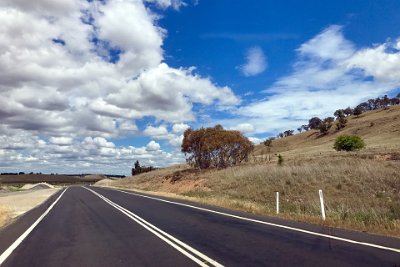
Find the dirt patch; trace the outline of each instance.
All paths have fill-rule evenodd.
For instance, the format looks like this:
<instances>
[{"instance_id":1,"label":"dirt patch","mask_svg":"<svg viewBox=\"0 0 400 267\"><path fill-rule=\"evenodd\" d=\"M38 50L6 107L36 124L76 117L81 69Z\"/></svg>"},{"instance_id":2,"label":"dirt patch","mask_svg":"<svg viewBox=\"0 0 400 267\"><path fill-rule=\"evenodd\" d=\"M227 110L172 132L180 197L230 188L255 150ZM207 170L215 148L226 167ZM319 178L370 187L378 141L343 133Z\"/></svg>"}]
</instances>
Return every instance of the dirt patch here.
<instances>
[{"instance_id":1,"label":"dirt patch","mask_svg":"<svg viewBox=\"0 0 400 267\"><path fill-rule=\"evenodd\" d=\"M95 183L96 186L111 186L113 184L114 180L108 179L103 179Z\"/></svg>"},{"instance_id":2,"label":"dirt patch","mask_svg":"<svg viewBox=\"0 0 400 267\"><path fill-rule=\"evenodd\" d=\"M182 170L176 171L173 173L164 177L165 180L169 180L169 182L173 184L174 183L182 179L183 178L190 176L194 174L197 174L201 171L198 169L184 169L186 170Z\"/></svg>"},{"instance_id":3,"label":"dirt patch","mask_svg":"<svg viewBox=\"0 0 400 267\"><path fill-rule=\"evenodd\" d=\"M0 228L7 224L11 219L10 213L9 210L4 207L0 207Z\"/></svg>"},{"instance_id":4,"label":"dirt patch","mask_svg":"<svg viewBox=\"0 0 400 267\"><path fill-rule=\"evenodd\" d=\"M163 183L163 184L160 189L163 191L177 193L184 193L192 191L200 190L205 191L209 191L209 189L207 185L207 179L201 178L200 179L192 180L193 179L181 180L176 181L173 183Z\"/></svg>"},{"instance_id":5,"label":"dirt patch","mask_svg":"<svg viewBox=\"0 0 400 267\"><path fill-rule=\"evenodd\" d=\"M374 159L377 160L387 161L392 160L400 160L400 153L387 153L389 154L384 154L374 155Z\"/></svg>"},{"instance_id":6,"label":"dirt patch","mask_svg":"<svg viewBox=\"0 0 400 267\"><path fill-rule=\"evenodd\" d=\"M4 207L5 210L9 211L9 216L12 218L19 216L38 205L42 203L49 197L61 189L57 188L49 188L51 189L34 190L30 190L8 193L0 193L0 207Z\"/></svg>"},{"instance_id":7,"label":"dirt patch","mask_svg":"<svg viewBox=\"0 0 400 267\"><path fill-rule=\"evenodd\" d=\"M47 189L54 188L54 186L47 183L40 183L36 184L26 184L20 188L23 190L34 190Z\"/></svg>"},{"instance_id":8,"label":"dirt patch","mask_svg":"<svg viewBox=\"0 0 400 267\"><path fill-rule=\"evenodd\" d=\"M82 178L82 180L88 180L92 181L95 180L99 180L106 179L106 176L98 174L89 174L91 175L87 175Z\"/></svg>"}]
</instances>

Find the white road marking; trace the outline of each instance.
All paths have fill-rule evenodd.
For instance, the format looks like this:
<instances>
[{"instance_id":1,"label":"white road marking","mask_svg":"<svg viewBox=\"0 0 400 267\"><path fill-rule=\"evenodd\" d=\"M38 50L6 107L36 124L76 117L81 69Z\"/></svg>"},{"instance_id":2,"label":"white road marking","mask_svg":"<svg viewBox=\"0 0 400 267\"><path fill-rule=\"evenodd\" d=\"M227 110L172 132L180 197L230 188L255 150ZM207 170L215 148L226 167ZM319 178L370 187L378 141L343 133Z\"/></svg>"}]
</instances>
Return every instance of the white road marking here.
<instances>
[{"instance_id":1,"label":"white road marking","mask_svg":"<svg viewBox=\"0 0 400 267\"><path fill-rule=\"evenodd\" d=\"M224 266L202 253L192 247L181 241L169 234L160 229L132 212L110 200L102 195L86 187L83 187L99 197L110 205L117 209L143 227L170 245L189 258L201 266L205 267L210 265L217 267L222 267ZM195 254L199 258L194 257ZM192 254L188 253L191 252Z\"/></svg>"},{"instance_id":2,"label":"white road marking","mask_svg":"<svg viewBox=\"0 0 400 267\"><path fill-rule=\"evenodd\" d=\"M305 233L311 235L322 237L345 242L355 244L386 250L394 252L400 253L400 249L396 248L388 247L371 243L365 242L356 241L351 239L338 237L338 236L329 235L311 231L293 227L263 221L244 217L227 213L199 207L187 204L176 202L148 196L136 193L115 189L110 189L108 188L106 189L118 191L124 193L155 200L171 204L187 207L208 212L221 215L238 219L271 226L285 229L298 232Z\"/></svg>"},{"instance_id":3,"label":"white road marking","mask_svg":"<svg viewBox=\"0 0 400 267\"><path fill-rule=\"evenodd\" d=\"M67 189L67 187L60 195L52 204L25 232L8 248L0 255L0 266L22 242L32 231L42 220L50 211L63 195Z\"/></svg>"}]
</instances>

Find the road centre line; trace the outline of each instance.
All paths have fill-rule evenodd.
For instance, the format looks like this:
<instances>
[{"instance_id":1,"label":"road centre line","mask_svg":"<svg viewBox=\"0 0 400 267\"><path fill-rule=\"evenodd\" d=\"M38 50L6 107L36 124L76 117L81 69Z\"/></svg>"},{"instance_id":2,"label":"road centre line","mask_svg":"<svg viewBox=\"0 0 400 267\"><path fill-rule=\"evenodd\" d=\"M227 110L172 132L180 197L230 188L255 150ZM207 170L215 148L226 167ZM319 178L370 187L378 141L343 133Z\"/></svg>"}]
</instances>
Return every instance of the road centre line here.
<instances>
[{"instance_id":1,"label":"road centre line","mask_svg":"<svg viewBox=\"0 0 400 267\"><path fill-rule=\"evenodd\" d=\"M0 256L0 264L1 266L4 262L11 254L23 241L32 231L42 220L50 211L60 199L66 191L69 188L66 188L60 195L36 221L19 237L15 240L13 244L4 251Z\"/></svg>"},{"instance_id":2,"label":"road centre line","mask_svg":"<svg viewBox=\"0 0 400 267\"><path fill-rule=\"evenodd\" d=\"M146 229L180 252L201 266L209 266L207 263L213 266L218 267L222 267L224 266L183 242L153 225L139 216L110 200L102 195L87 187L82 187L90 191L97 196L113 207L120 211L127 216ZM197 257L193 256L196 255ZM208 263L203 262L205 261Z\"/></svg>"},{"instance_id":3,"label":"road centre line","mask_svg":"<svg viewBox=\"0 0 400 267\"><path fill-rule=\"evenodd\" d=\"M122 190L111 188L106 188L108 189L118 191L127 194L129 194L141 197L159 201L167 203L191 208L212 213L233 218L251 222L262 224L275 227L282 228L284 229L307 234L326 238L340 241L360 245L390 251L400 253L400 248L393 248L366 242L362 242L346 238L343 238L336 236L325 234L320 233L302 229L279 224L267 222L255 219L248 218L240 216L227 213L199 207L187 204L171 201L154 197L152 197L132 192L127 192Z\"/></svg>"}]
</instances>

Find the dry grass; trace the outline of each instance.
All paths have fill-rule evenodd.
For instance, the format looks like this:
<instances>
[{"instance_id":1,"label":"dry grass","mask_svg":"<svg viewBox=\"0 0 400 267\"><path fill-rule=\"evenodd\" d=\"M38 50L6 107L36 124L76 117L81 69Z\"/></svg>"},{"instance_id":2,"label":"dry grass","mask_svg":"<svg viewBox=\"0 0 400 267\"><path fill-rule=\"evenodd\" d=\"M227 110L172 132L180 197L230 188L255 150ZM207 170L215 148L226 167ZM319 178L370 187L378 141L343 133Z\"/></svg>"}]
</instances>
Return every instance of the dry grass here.
<instances>
[{"instance_id":1,"label":"dry grass","mask_svg":"<svg viewBox=\"0 0 400 267\"><path fill-rule=\"evenodd\" d=\"M4 207L0 206L0 228L6 225L10 222L11 218L9 210Z\"/></svg>"},{"instance_id":2,"label":"dry grass","mask_svg":"<svg viewBox=\"0 0 400 267\"><path fill-rule=\"evenodd\" d=\"M260 160L264 157L262 150L267 149L262 145L257 147L254 162L222 170L209 170L205 171L195 170L186 165L180 165L111 182L111 186L155 192L157 194L167 195L260 214L275 215L275 190L281 193L281 212L279 216L314 223L322 223L327 225L400 237L400 105L386 110L368 112L359 118L350 118L347 127L339 132L333 129L329 135L317 138L315 132L308 132L274 141L271 154L281 153L285 160L283 166L277 166L275 158L271 161ZM338 134L360 134L366 141L368 149L358 152L335 152L332 147L334 140ZM324 223L320 220L318 189L324 190L327 218Z\"/></svg>"},{"instance_id":3,"label":"dry grass","mask_svg":"<svg viewBox=\"0 0 400 267\"><path fill-rule=\"evenodd\" d=\"M327 219L324 223L331 226L340 227L396 236L400 237L400 161L386 161L343 156L334 158L311 160L295 160L287 162L282 166L274 164L249 164L222 170L194 171L189 175L181 175L191 169L181 166L177 168L168 169L114 181L109 185L123 188L136 189L161 193L167 196L179 196L196 201L251 212L256 214L275 215L275 191L279 191L281 195L281 212L279 216L308 222L321 223L319 205L318 190L322 189L325 196ZM176 181L176 175L181 177Z\"/></svg>"},{"instance_id":4,"label":"dry grass","mask_svg":"<svg viewBox=\"0 0 400 267\"><path fill-rule=\"evenodd\" d=\"M358 117L352 116L348 117L348 123L344 129L337 131L334 125L327 136L318 137L318 131L313 130L285 138L274 140L269 153L275 161L277 158L272 156L279 153L286 158L321 157L335 156L335 152L332 148L334 141L338 135L345 134L356 134L361 136L365 141L367 146L361 153L367 155L373 155L379 153L400 152L400 104L389 108L388 110L376 110L365 113ZM266 158L268 153L268 148L263 145L259 145L255 147L254 155L257 161L261 161L261 158Z\"/></svg>"}]
</instances>

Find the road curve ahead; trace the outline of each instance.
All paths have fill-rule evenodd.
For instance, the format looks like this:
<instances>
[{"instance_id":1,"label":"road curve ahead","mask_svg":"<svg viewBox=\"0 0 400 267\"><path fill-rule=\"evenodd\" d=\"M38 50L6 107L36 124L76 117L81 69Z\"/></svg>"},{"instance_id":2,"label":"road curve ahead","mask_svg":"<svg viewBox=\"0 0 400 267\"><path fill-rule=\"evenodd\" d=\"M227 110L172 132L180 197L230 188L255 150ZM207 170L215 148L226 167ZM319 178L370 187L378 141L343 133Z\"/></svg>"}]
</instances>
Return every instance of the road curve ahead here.
<instances>
[{"instance_id":1,"label":"road curve ahead","mask_svg":"<svg viewBox=\"0 0 400 267\"><path fill-rule=\"evenodd\" d=\"M0 232L0 263L4 266L400 266L400 240L347 231L327 229L322 227L251 215L207 206L150 197L145 195L94 187L71 187L48 200L45 204L30 212Z\"/></svg>"}]
</instances>

